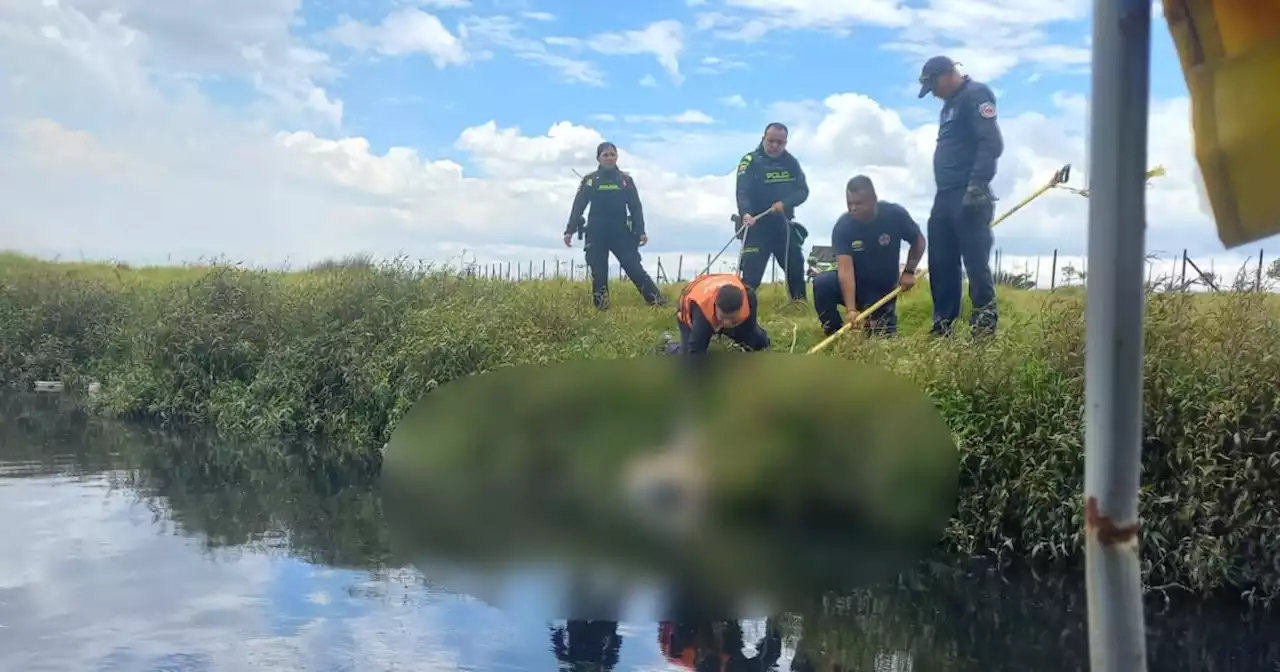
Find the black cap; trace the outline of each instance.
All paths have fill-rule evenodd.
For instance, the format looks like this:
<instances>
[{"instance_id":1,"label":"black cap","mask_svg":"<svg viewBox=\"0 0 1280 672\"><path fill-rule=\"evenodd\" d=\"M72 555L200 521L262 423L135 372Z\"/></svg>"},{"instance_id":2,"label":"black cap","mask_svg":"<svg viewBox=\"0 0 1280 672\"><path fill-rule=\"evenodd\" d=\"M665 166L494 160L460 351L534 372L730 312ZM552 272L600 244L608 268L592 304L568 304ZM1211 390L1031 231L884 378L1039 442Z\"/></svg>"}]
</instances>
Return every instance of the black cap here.
<instances>
[{"instance_id":1,"label":"black cap","mask_svg":"<svg viewBox=\"0 0 1280 672\"><path fill-rule=\"evenodd\" d=\"M953 60L946 56L939 55L928 59L922 68L919 80L921 88L917 98L922 98L927 94L932 92L939 76L953 71L957 64Z\"/></svg>"}]
</instances>

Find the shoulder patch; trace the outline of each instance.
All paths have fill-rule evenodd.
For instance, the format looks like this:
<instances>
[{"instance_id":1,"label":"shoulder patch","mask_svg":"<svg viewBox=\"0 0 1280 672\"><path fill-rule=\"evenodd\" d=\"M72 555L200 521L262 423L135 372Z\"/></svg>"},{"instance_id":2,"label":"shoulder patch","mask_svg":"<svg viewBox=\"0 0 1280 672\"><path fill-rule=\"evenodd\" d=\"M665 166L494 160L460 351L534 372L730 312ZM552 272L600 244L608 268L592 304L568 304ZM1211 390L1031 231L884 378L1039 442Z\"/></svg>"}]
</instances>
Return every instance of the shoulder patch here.
<instances>
[{"instance_id":1,"label":"shoulder patch","mask_svg":"<svg viewBox=\"0 0 1280 672\"><path fill-rule=\"evenodd\" d=\"M753 160L753 154L749 153L743 157L738 166L737 173L741 175L745 174L749 168Z\"/></svg>"},{"instance_id":2,"label":"shoulder patch","mask_svg":"<svg viewBox=\"0 0 1280 672\"><path fill-rule=\"evenodd\" d=\"M994 119L997 115L996 108L993 102L987 101L979 104L978 109L980 116L986 119Z\"/></svg>"}]
</instances>

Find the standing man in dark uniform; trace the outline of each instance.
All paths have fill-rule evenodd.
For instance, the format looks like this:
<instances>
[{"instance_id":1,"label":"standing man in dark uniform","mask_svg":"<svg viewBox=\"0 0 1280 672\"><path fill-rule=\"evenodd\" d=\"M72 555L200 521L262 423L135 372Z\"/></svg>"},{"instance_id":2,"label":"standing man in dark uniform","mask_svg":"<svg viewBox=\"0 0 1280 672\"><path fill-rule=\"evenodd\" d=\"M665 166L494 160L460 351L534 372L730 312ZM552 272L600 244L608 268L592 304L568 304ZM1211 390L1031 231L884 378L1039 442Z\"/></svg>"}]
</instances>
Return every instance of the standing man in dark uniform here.
<instances>
[{"instance_id":1,"label":"standing man in dark uniform","mask_svg":"<svg viewBox=\"0 0 1280 672\"><path fill-rule=\"evenodd\" d=\"M927 60L921 71L919 98L931 93L944 101L933 164L937 191L928 222L930 285L934 307L932 335L949 336L961 310L962 262L969 279L969 294L973 307L970 323L974 336L989 335L995 332L998 320L994 282L989 263L993 240L991 228L995 199L989 185L997 171L997 161L1003 151L1003 139L998 125L995 95L988 86L958 72L953 61L944 55Z\"/></svg>"},{"instance_id":2,"label":"standing man in dark uniform","mask_svg":"<svg viewBox=\"0 0 1280 672\"><path fill-rule=\"evenodd\" d=\"M914 286L916 269L926 250L925 237L907 210L898 204L879 200L871 179L861 174L849 180L846 187L847 212L838 219L831 233L832 250L837 260L837 270L820 273L814 279L813 302L825 335L831 335L844 326L837 306L845 305L849 321L900 285L907 291ZM868 335L897 335L896 298L873 312L866 326ZM910 245L905 267L899 268L900 249L903 242Z\"/></svg>"},{"instance_id":3,"label":"standing man in dark uniform","mask_svg":"<svg viewBox=\"0 0 1280 672\"><path fill-rule=\"evenodd\" d=\"M807 200L809 192L805 175L798 161L786 149L788 130L785 125L774 121L767 126L760 145L741 160L737 170L736 191L737 208L743 224L747 227L744 238L740 268L741 276L747 286L756 291L762 281L771 256L784 268L789 296L793 302L806 299L805 262L802 252L803 234L792 221L795 209ZM770 211L757 221L755 216L766 210Z\"/></svg>"},{"instance_id":4,"label":"standing man in dark uniform","mask_svg":"<svg viewBox=\"0 0 1280 672\"><path fill-rule=\"evenodd\" d=\"M647 243L643 211L634 178L617 168L618 151L612 143L604 142L597 147L598 169L583 177L573 203L568 225L563 235L564 245L571 247L574 234L585 237L585 258L591 277L593 302L597 309L608 309L608 261L610 252L617 258L624 272L641 293L648 305L665 305L666 301L642 264L639 247ZM583 215L589 205L590 210L585 221Z\"/></svg>"}]
</instances>

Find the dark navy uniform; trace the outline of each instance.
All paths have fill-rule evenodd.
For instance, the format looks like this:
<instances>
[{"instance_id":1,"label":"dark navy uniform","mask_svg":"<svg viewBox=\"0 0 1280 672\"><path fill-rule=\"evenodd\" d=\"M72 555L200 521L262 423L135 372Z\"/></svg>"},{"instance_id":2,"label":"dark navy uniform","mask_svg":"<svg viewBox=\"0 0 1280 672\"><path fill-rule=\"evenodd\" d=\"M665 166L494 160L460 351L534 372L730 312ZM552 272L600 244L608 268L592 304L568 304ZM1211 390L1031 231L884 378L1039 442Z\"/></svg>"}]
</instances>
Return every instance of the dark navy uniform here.
<instances>
[{"instance_id":1,"label":"dark navy uniform","mask_svg":"<svg viewBox=\"0 0 1280 672\"><path fill-rule=\"evenodd\" d=\"M585 260L590 271L593 300L597 308L606 308L608 304L608 260L611 253L617 258L624 272L650 305L663 303L659 289L643 267L639 247L639 237L645 234L643 210L634 179L628 174L615 168L602 168L584 176L573 203L565 235L585 232ZM582 215L589 205L590 209L585 222Z\"/></svg>"},{"instance_id":2,"label":"dark navy uniform","mask_svg":"<svg viewBox=\"0 0 1280 672\"><path fill-rule=\"evenodd\" d=\"M805 263L801 248L803 237L794 230L791 222L795 209L807 200L809 193L806 177L798 161L787 151L776 158L770 157L761 145L743 157L737 169L737 205L740 215L758 215L780 200L784 206L784 213L769 213L747 230L743 244L740 272L745 284L755 290L761 283L771 255L786 271L788 292L792 300L806 299Z\"/></svg>"},{"instance_id":3,"label":"dark navy uniform","mask_svg":"<svg viewBox=\"0 0 1280 672\"><path fill-rule=\"evenodd\" d=\"M970 323L975 332L994 333L998 320L994 283L989 261L993 240L991 226L994 215L994 197L989 186L997 171L997 161L1003 151L1003 138L998 124L995 97L989 86L965 76L959 88L944 101L939 120L939 129L933 163L937 191L927 225L930 286L934 308L932 333L948 336L961 311L963 278L961 264L968 275L969 294L973 307ZM921 77L921 97L933 89L928 80L953 69L954 63L945 57L936 57L927 63Z\"/></svg>"},{"instance_id":4,"label":"dark navy uniform","mask_svg":"<svg viewBox=\"0 0 1280 672\"><path fill-rule=\"evenodd\" d=\"M554 628L551 633L552 649L557 660L570 669L585 667L598 669L604 672L610 672L619 662L620 647L623 637L617 633L617 621L606 621L568 620L564 626Z\"/></svg>"},{"instance_id":5,"label":"dark navy uniform","mask_svg":"<svg viewBox=\"0 0 1280 672\"><path fill-rule=\"evenodd\" d=\"M863 223L847 212L839 218L831 233L832 251L836 257L849 256L853 259L856 310L864 310L894 290L898 286L901 273L900 260L901 243L915 244L921 235L921 229L906 209L895 203L880 200L875 218ZM829 336L844 326L839 308L844 302L837 270L822 272L814 278L813 303L824 331ZM875 311L868 319L868 334L892 335L897 333L896 298Z\"/></svg>"}]
</instances>

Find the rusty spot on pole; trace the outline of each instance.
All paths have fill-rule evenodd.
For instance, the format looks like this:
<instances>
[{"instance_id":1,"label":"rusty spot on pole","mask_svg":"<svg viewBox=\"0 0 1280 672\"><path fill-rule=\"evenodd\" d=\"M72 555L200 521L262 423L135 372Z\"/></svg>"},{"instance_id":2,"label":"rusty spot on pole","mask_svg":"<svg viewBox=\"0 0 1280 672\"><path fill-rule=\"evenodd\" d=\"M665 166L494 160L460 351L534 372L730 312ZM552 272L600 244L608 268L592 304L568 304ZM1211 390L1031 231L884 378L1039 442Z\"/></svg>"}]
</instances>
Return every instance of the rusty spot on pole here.
<instances>
[{"instance_id":1,"label":"rusty spot on pole","mask_svg":"<svg viewBox=\"0 0 1280 672\"><path fill-rule=\"evenodd\" d=\"M1108 546L1132 540L1137 536L1138 528L1137 523L1121 528L1100 512L1097 497L1087 497L1085 509L1085 518L1086 532L1095 533L1101 545Z\"/></svg>"}]
</instances>

